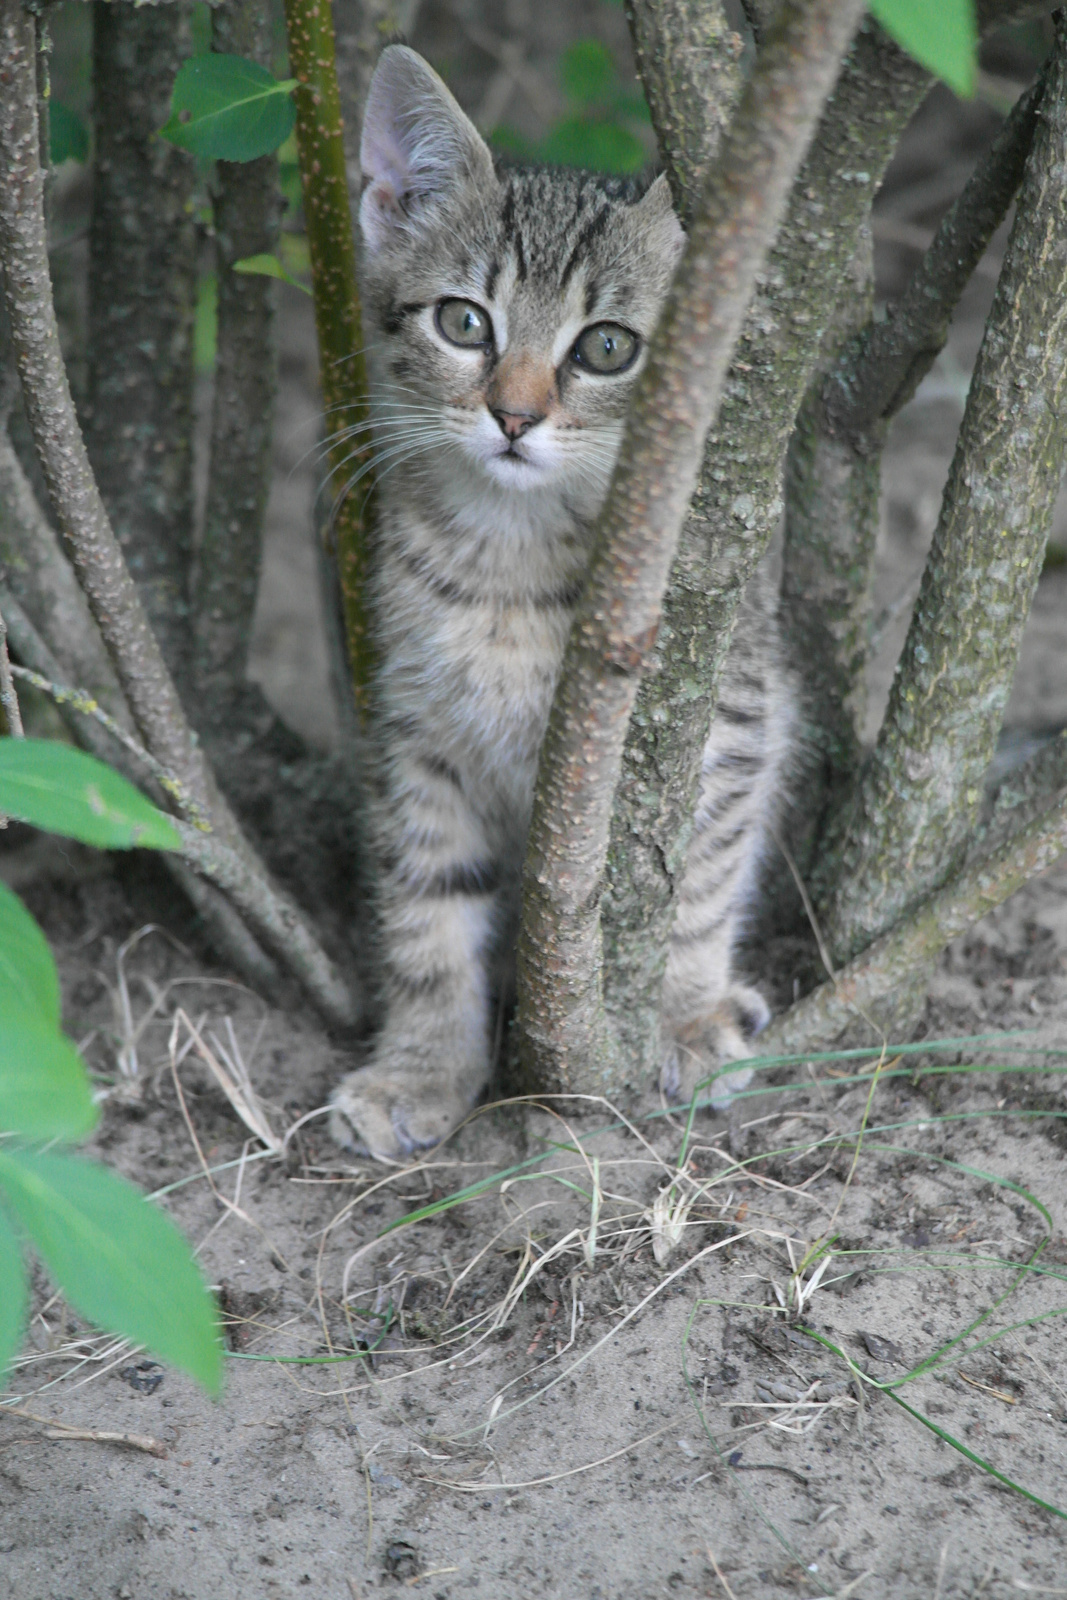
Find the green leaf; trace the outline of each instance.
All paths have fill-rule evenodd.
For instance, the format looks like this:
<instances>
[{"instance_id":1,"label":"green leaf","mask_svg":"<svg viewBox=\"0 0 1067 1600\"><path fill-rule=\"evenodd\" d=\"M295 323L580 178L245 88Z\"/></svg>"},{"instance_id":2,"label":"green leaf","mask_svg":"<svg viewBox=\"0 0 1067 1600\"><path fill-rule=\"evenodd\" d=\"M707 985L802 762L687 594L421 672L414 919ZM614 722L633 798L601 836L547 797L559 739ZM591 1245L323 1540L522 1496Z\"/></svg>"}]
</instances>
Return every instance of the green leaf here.
<instances>
[{"instance_id":1,"label":"green leaf","mask_svg":"<svg viewBox=\"0 0 1067 1600\"><path fill-rule=\"evenodd\" d=\"M25 1327L27 1306L27 1286L21 1248L4 1210L0 1207L0 1389L2 1389L4 1376L19 1348Z\"/></svg>"},{"instance_id":2,"label":"green leaf","mask_svg":"<svg viewBox=\"0 0 1067 1600\"><path fill-rule=\"evenodd\" d=\"M0 811L32 825L97 846L115 848L142 847L178 850L181 840L171 821L118 773L86 753L54 740L0 738Z\"/></svg>"},{"instance_id":3,"label":"green leaf","mask_svg":"<svg viewBox=\"0 0 1067 1600\"><path fill-rule=\"evenodd\" d=\"M917 60L941 78L960 96L971 98L975 91L977 56L977 32L973 0L871 0L871 12L894 39Z\"/></svg>"},{"instance_id":4,"label":"green leaf","mask_svg":"<svg viewBox=\"0 0 1067 1600\"><path fill-rule=\"evenodd\" d=\"M17 896L0 881L0 1010L10 997L54 1029L60 1026L60 993L55 963L43 932Z\"/></svg>"},{"instance_id":5,"label":"green leaf","mask_svg":"<svg viewBox=\"0 0 1067 1600\"><path fill-rule=\"evenodd\" d=\"M94 1127L98 1116L86 1070L72 1042L43 1019L26 1010L7 995L0 1004L0 1130L34 1140L54 1139L73 1140L83 1137Z\"/></svg>"},{"instance_id":6,"label":"green leaf","mask_svg":"<svg viewBox=\"0 0 1067 1600\"><path fill-rule=\"evenodd\" d=\"M580 107L607 100L616 84L617 74L614 59L604 45L596 39L586 39L578 41L564 52L560 61L560 77L565 94Z\"/></svg>"},{"instance_id":7,"label":"green leaf","mask_svg":"<svg viewBox=\"0 0 1067 1600\"><path fill-rule=\"evenodd\" d=\"M618 123L574 117L566 119L555 126L540 148L540 158L550 163L621 175L639 171L645 165L646 157L644 148L635 136Z\"/></svg>"},{"instance_id":8,"label":"green leaf","mask_svg":"<svg viewBox=\"0 0 1067 1600\"><path fill-rule=\"evenodd\" d=\"M172 1220L142 1197L133 1186L98 1165L75 1157L0 1146L0 1189L58 1287L76 1310L98 1325L145 1346L167 1362L187 1372L214 1394L221 1386L223 1353L216 1310L186 1242Z\"/></svg>"},{"instance_id":9,"label":"green leaf","mask_svg":"<svg viewBox=\"0 0 1067 1600\"><path fill-rule=\"evenodd\" d=\"M280 81L256 63L236 55L209 53L189 58L179 70L173 86L170 118L161 131L162 138L202 158L245 162L274 151L282 145L295 124L295 109L290 92L296 85L296 79Z\"/></svg>"},{"instance_id":10,"label":"green leaf","mask_svg":"<svg viewBox=\"0 0 1067 1600\"><path fill-rule=\"evenodd\" d=\"M63 103L49 100L49 154L52 165L59 165L68 159L85 163L89 152L89 137L87 129L81 118Z\"/></svg>"},{"instance_id":11,"label":"green leaf","mask_svg":"<svg viewBox=\"0 0 1067 1600\"><path fill-rule=\"evenodd\" d=\"M233 263L232 270L239 273L264 276L279 279L309 295L313 292L309 287L290 274L277 256L266 253L247 257Z\"/></svg>"}]
</instances>

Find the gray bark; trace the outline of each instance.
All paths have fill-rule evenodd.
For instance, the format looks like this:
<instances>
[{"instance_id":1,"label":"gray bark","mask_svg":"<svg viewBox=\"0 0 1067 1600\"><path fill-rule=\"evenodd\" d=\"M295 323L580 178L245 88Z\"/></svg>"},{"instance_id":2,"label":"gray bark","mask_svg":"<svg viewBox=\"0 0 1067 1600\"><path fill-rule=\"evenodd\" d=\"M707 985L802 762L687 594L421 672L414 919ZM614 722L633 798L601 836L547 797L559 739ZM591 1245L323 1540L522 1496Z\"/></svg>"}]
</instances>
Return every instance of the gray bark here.
<instances>
[{"instance_id":1,"label":"gray bark","mask_svg":"<svg viewBox=\"0 0 1067 1600\"><path fill-rule=\"evenodd\" d=\"M740 92L741 78L739 63L742 41L730 28L720 0L627 0L626 10L639 73L648 100L676 211L687 223Z\"/></svg>"},{"instance_id":2,"label":"gray bark","mask_svg":"<svg viewBox=\"0 0 1067 1600\"><path fill-rule=\"evenodd\" d=\"M217 285L217 344L207 496L193 582L194 677L198 723L221 726L232 723L236 705L247 691L247 661L258 585L269 480L276 380L273 329L274 282L263 276L233 272L233 263L251 255L273 253L277 247L281 201L277 183L277 157L272 154L247 163L217 162L213 194ZM271 14L264 0L224 0L212 13L212 48L220 52L241 55L269 68L272 57Z\"/></svg>"},{"instance_id":3,"label":"gray bark","mask_svg":"<svg viewBox=\"0 0 1067 1600\"><path fill-rule=\"evenodd\" d=\"M1020 96L990 149L944 217L928 250L900 299L887 307L884 320L869 321L843 355L824 387L825 427L868 456L882 448L889 421L909 400L943 348L956 304L1008 209L1020 183L1033 137L1045 74Z\"/></svg>"},{"instance_id":4,"label":"gray bark","mask_svg":"<svg viewBox=\"0 0 1067 1600\"><path fill-rule=\"evenodd\" d=\"M188 4L136 7L125 0L95 0L93 57L95 158L89 257L88 396L83 415L90 460L121 547L170 670L181 684L187 684L190 646L188 589L192 554L192 415L196 245L192 203L195 166L191 157L156 136L167 117L173 78L182 58L190 52Z\"/></svg>"},{"instance_id":5,"label":"gray bark","mask_svg":"<svg viewBox=\"0 0 1067 1600\"><path fill-rule=\"evenodd\" d=\"M1038 577L1067 453L1063 416L1067 397L1067 212L1062 199L1067 160L1067 18L1059 15L1056 42L1001 275L980 350L935 535L878 743L863 771L824 868L835 880L821 895L824 930L838 961L856 954L950 876L962 857L980 810L984 777L993 753Z\"/></svg>"},{"instance_id":6,"label":"gray bark","mask_svg":"<svg viewBox=\"0 0 1067 1600\"><path fill-rule=\"evenodd\" d=\"M840 289L839 303L824 342L824 359L800 410L789 447L785 477L786 520L781 593L781 624L790 660L803 670L804 780L789 818L790 844L798 869L805 878L815 855L826 805L848 784L858 767L865 719L870 599L879 518L880 456L858 452L850 439L839 437L828 427L822 394L826 373L835 365L842 347L870 320L873 298L872 242L869 227L864 226L859 250Z\"/></svg>"},{"instance_id":7,"label":"gray bark","mask_svg":"<svg viewBox=\"0 0 1067 1600\"><path fill-rule=\"evenodd\" d=\"M646 1082L658 1069L660 995L676 889L684 867L700 765L741 595L782 513L782 463L799 405L807 388L877 184L907 122L927 90L931 77L869 20L862 24L795 183L783 225L762 273L742 331L673 568L655 657L641 687L628 733L611 834L603 909L606 1000L623 1042L628 1082Z\"/></svg>"},{"instance_id":8,"label":"gray bark","mask_svg":"<svg viewBox=\"0 0 1067 1600\"><path fill-rule=\"evenodd\" d=\"M570 638L542 752L524 875L523 919L518 952L520 1052L526 1076L543 1088L606 1087L617 1083L618 1065L605 1022L601 983L600 890L606 858L613 796L640 673L653 648L669 571L700 466L705 435L714 420L738 335L803 155L861 12L860 0L809 0L805 6L788 0L756 65L695 210L687 246L637 386L618 466L600 523L588 587Z\"/></svg>"}]
</instances>

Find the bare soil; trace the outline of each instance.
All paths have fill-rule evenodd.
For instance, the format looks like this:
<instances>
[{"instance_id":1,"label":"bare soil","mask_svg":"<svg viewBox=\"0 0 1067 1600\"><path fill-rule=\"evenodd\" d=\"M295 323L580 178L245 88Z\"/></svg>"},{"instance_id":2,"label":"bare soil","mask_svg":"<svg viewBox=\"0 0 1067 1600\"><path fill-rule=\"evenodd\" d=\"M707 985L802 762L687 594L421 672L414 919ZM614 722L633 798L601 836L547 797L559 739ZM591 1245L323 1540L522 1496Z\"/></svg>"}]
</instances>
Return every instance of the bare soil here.
<instances>
[{"instance_id":1,"label":"bare soil","mask_svg":"<svg viewBox=\"0 0 1067 1600\"><path fill-rule=\"evenodd\" d=\"M232 1596L362 1600L373 1593L614 1600L675 1596L944 1597L1066 1593L1067 1429L1067 1108L1059 1074L1067 1044L1067 869L1032 885L947 952L932 987L921 1039L1026 1031L1026 1037L881 1062L817 1064L740 1106L731 1125L702 1115L690 1134L650 1096L625 1125L611 1106L487 1107L443 1149L402 1171L341 1159L316 1115L346 1061L308 1013L250 995L212 964L189 914L150 863L118 862L12 830L0 868L45 923L61 964L67 1024L110 1093L91 1151L162 1199L193 1241L224 1309L231 1355L224 1399L213 1405L186 1380L82 1326L39 1277L27 1356L13 1377L19 1413L0 1414L0 1593L24 1600L211 1600ZM309 531L316 412L309 318L301 297L284 290L282 399L255 672L283 716L325 748L336 738ZM927 546L991 281L989 270L974 283L950 348L898 425L887 461L876 611L884 618L873 683L879 712ZM900 228L928 229L932 212L905 198L988 136L989 114L935 101L887 184L879 272L890 289L912 259ZM1009 715L1008 752L1067 721L1067 571L1051 567L1042 582ZM278 1158L251 1137L205 1065L179 1009L217 1060L242 1060L272 1128L281 1134L311 1113ZM508 1179L428 1217L420 1209L527 1162ZM50 1423L155 1440L159 1451L49 1429ZM679 1239L672 1249L663 1207L675 1208ZM829 1236L829 1266L805 1256Z\"/></svg>"}]
</instances>

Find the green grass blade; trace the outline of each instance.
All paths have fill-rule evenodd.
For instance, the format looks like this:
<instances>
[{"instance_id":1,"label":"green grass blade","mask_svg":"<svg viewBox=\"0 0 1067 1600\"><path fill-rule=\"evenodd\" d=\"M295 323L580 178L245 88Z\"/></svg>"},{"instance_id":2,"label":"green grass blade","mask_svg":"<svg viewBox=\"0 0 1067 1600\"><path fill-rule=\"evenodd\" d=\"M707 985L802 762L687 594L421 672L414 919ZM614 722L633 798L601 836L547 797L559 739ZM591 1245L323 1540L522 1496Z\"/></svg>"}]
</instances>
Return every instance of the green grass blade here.
<instances>
[{"instance_id":1,"label":"green grass blade","mask_svg":"<svg viewBox=\"0 0 1067 1600\"><path fill-rule=\"evenodd\" d=\"M0 811L37 827L94 845L109 848L147 847L178 850L181 840L171 821L122 776L86 753L56 741L25 738L0 740Z\"/></svg>"},{"instance_id":2,"label":"green grass blade","mask_svg":"<svg viewBox=\"0 0 1067 1600\"><path fill-rule=\"evenodd\" d=\"M22 1252L8 1216L0 1206L0 1391L7 1370L18 1350L24 1333L28 1298Z\"/></svg>"},{"instance_id":3,"label":"green grass blade","mask_svg":"<svg viewBox=\"0 0 1067 1600\"><path fill-rule=\"evenodd\" d=\"M147 1347L164 1360L190 1374L212 1393L219 1392L223 1355L216 1310L184 1238L169 1217L149 1204L133 1186L96 1164L75 1157L0 1146L0 1189L54 1280L71 1304L93 1322Z\"/></svg>"}]
</instances>

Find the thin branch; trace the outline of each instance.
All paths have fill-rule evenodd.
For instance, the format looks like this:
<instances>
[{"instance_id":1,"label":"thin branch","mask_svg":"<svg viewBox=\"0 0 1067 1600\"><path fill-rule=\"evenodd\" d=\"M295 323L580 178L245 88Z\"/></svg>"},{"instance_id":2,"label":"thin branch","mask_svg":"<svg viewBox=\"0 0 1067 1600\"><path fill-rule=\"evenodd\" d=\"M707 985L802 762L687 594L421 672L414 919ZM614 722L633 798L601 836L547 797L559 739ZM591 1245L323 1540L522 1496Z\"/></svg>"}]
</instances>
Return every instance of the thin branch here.
<instances>
[{"instance_id":1,"label":"thin branch","mask_svg":"<svg viewBox=\"0 0 1067 1600\"><path fill-rule=\"evenodd\" d=\"M627 726L642 670L654 645L668 574L738 334L802 157L862 9L859 0L786 0L780 20L757 63L694 216L689 241L640 378L607 505L602 515L587 590L570 638L541 756L525 871L523 924L519 948L521 1053L526 1074L544 1088L571 1088L578 1077L597 1082L610 1055L601 992L601 937L598 895L606 859L612 804Z\"/></svg>"},{"instance_id":2,"label":"thin branch","mask_svg":"<svg viewBox=\"0 0 1067 1600\"><path fill-rule=\"evenodd\" d=\"M367 417L367 377L351 214L349 208L341 111L335 67L334 35L329 0L284 0L291 70L299 85L294 95L297 111L296 136L311 266L323 406L328 430L328 458L333 492L342 497L328 528L336 553L356 704L362 714L370 672L370 643L366 605L367 547L373 496L363 475L372 449L368 432L359 426ZM347 482L361 476L360 492L345 493Z\"/></svg>"},{"instance_id":3,"label":"thin branch","mask_svg":"<svg viewBox=\"0 0 1067 1600\"><path fill-rule=\"evenodd\" d=\"M889 420L908 402L945 343L954 309L1019 187L1034 134L1045 74L1020 96L992 145L941 222L930 245L900 299L888 307L884 320L870 321L846 352L825 386L824 404L829 428L868 455L879 447Z\"/></svg>"},{"instance_id":4,"label":"thin branch","mask_svg":"<svg viewBox=\"0 0 1067 1600\"><path fill-rule=\"evenodd\" d=\"M835 1043L861 1033L865 1040L872 1036L867 1016L888 1032L906 1008L918 974L924 977L945 946L1035 877L1052 867L1067 850L1067 794L989 853L969 864L950 882L915 908L904 921L883 935L838 973L834 981L822 985L769 1025L759 1040L761 1054L768 1056L831 1048Z\"/></svg>"},{"instance_id":5,"label":"thin branch","mask_svg":"<svg viewBox=\"0 0 1067 1600\"><path fill-rule=\"evenodd\" d=\"M233 272L234 261L276 251L281 203L276 155L268 155L247 163L217 162L213 194L217 291L217 340L207 492L193 587L194 676L197 684L198 721L231 726L237 703L247 691L247 660L260 571L263 531L269 486L276 378L273 327L274 284L267 277ZM212 49L249 58L269 68L273 53L271 14L265 0L224 0L211 13Z\"/></svg>"},{"instance_id":6,"label":"thin branch","mask_svg":"<svg viewBox=\"0 0 1067 1600\"><path fill-rule=\"evenodd\" d=\"M0 0L0 172L0 251L11 338L30 427L55 516L146 748L174 777L195 808L211 817L215 832L207 835L187 822L184 831L196 839L187 855L204 875L234 889L231 896L255 930L295 974L326 1016L342 1024L353 1020L352 1000L301 913L273 888L216 790L199 746L186 718L118 546L94 479L77 422L61 352L48 271L37 133L33 21L18 0Z\"/></svg>"},{"instance_id":7,"label":"thin branch","mask_svg":"<svg viewBox=\"0 0 1067 1600\"><path fill-rule=\"evenodd\" d=\"M962 858L977 816L1036 586L1067 454L1067 224L1062 175L1067 163L1067 19L1060 12L1048 78L994 302L977 359L935 534L878 742L820 860L815 899L837 960L855 955L949 877Z\"/></svg>"},{"instance_id":8,"label":"thin branch","mask_svg":"<svg viewBox=\"0 0 1067 1600\"><path fill-rule=\"evenodd\" d=\"M13 673L17 673L18 669L12 667L9 656L7 627L4 617L0 613L0 706L6 726L5 731L10 737L21 738L25 736L20 707L13 680Z\"/></svg>"},{"instance_id":9,"label":"thin branch","mask_svg":"<svg viewBox=\"0 0 1067 1600\"><path fill-rule=\"evenodd\" d=\"M0 404L0 584L30 620L34 628L49 640L62 665L62 675L86 686L111 714L128 725L131 719L103 642L79 584L18 457L7 427L7 408ZM15 616L9 616L15 651L27 665L36 665L26 657L15 630ZM13 383L18 380L11 368Z\"/></svg>"}]
</instances>

